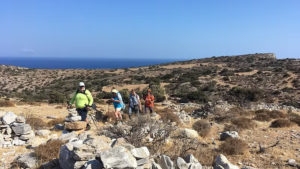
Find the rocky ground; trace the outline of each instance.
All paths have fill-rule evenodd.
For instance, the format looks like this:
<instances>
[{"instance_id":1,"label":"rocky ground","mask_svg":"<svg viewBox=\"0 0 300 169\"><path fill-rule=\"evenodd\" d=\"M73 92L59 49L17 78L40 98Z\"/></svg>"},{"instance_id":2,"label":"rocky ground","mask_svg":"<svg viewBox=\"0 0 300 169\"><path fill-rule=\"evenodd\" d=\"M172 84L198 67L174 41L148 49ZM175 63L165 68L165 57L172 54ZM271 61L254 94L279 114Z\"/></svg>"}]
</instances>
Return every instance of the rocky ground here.
<instances>
[{"instance_id":1,"label":"rocky ground","mask_svg":"<svg viewBox=\"0 0 300 169\"><path fill-rule=\"evenodd\" d=\"M293 168L299 167L300 151L300 127L296 124L286 127L275 128L269 127L273 120L266 122L254 120L255 126L252 128L247 128L240 130L223 132L226 125L231 124L227 120L220 122L217 115L221 110L232 116L231 112L236 112L233 105L225 104L215 107L215 114L210 114L205 117L200 118L205 112L199 110L200 105L194 104L174 104L166 101L162 104L157 104L157 113L150 116L143 116L115 125L110 122L97 122L98 130L92 122L92 130L89 131L79 130L83 128L81 125L69 126L69 130L80 129L72 132L65 130L69 123L78 123L76 115L57 105L50 105L46 104L36 105L18 105L14 107L2 107L1 112L15 112L18 118L24 116L24 112L31 112L34 116L48 122L55 118L62 118L66 119L65 126L56 125L39 129L33 129L35 134L25 145L15 145L1 148L1 166L5 168L10 168L12 163L14 166L34 168L41 164L34 153L39 146L50 142L57 139L63 141L57 159L52 159L49 163L43 162L45 168L60 168L64 169L71 168L101 168L101 166L108 168L160 168L167 169L177 167L181 169L186 168L217 168L217 165L230 165L230 168ZM243 140L246 144L245 148L239 147L239 143L236 143L239 150L221 150L221 147L229 138L234 138L239 140ZM198 130L192 125L200 119L206 119L209 123L210 128L208 133ZM300 114L299 110L295 109L293 113ZM287 110L280 110L287 115ZM104 109L105 105L98 105ZM230 152L236 151L237 154ZM55 126L59 129L53 129ZM167 113L167 117L163 116ZM224 119L228 117L222 116ZM15 135L13 131L11 135ZM246 117L256 116L252 115ZM175 115L175 117L169 117ZM231 119L235 117L229 117Z\"/></svg>"}]
</instances>

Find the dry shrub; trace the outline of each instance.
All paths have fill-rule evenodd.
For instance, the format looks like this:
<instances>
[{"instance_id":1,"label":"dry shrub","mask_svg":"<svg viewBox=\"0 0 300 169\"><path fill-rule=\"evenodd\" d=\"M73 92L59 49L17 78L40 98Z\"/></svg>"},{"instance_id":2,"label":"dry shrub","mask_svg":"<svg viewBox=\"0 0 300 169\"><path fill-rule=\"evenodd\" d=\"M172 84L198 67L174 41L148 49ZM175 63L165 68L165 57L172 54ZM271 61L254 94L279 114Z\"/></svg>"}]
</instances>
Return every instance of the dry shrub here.
<instances>
[{"instance_id":1,"label":"dry shrub","mask_svg":"<svg viewBox=\"0 0 300 169\"><path fill-rule=\"evenodd\" d=\"M239 132L242 130L236 126L237 125L229 124L225 124L223 132L224 131L235 131Z\"/></svg>"},{"instance_id":2,"label":"dry shrub","mask_svg":"<svg viewBox=\"0 0 300 169\"><path fill-rule=\"evenodd\" d=\"M165 122L177 122L175 123L180 124L180 120L178 116L172 112L170 111L172 110L166 109L162 110L162 111L158 113L161 117L161 120Z\"/></svg>"},{"instance_id":3,"label":"dry shrub","mask_svg":"<svg viewBox=\"0 0 300 169\"><path fill-rule=\"evenodd\" d=\"M54 119L48 122L48 126L51 127L56 125L57 124L63 124L65 120L64 118L56 118L58 119Z\"/></svg>"},{"instance_id":4,"label":"dry shrub","mask_svg":"<svg viewBox=\"0 0 300 169\"><path fill-rule=\"evenodd\" d=\"M256 126L255 121L254 123L251 119L243 117L240 117L236 118L231 121L233 125L235 125L237 128L242 129L250 129L255 127Z\"/></svg>"},{"instance_id":5,"label":"dry shrub","mask_svg":"<svg viewBox=\"0 0 300 169\"><path fill-rule=\"evenodd\" d=\"M299 127L300 125L300 115L299 115L295 113L290 113L289 116L290 121L296 123Z\"/></svg>"},{"instance_id":6,"label":"dry shrub","mask_svg":"<svg viewBox=\"0 0 300 169\"><path fill-rule=\"evenodd\" d=\"M253 112L251 111L247 111L240 107L234 107L232 108L226 112L223 112L217 113L215 117L214 118L215 121L218 122L224 123L225 122L229 122L231 121L233 117L245 116L249 116L253 114Z\"/></svg>"},{"instance_id":7,"label":"dry shrub","mask_svg":"<svg viewBox=\"0 0 300 169\"><path fill-rule=\"evenodd\" d=\"M60 105L58 106L56 106L55 109L62 109L64 107Z\"/></svg>"},{"instance_id":8,"label":"dry shrub","mask_svg":"<svg viewBox=\"0 0 300 169\"><path fill-rule=\"evenodd\" d=\"M280 118L285 118L286 116L287 115L282 112L277 110L274 110L270 111L265 109L261 109L256 111L255 112L256 115L254 119L260 121L269 121L273 119Z\"/></svg>"},{"instance_id":9,"label":"dry shrub","mask_svg":"<svg viewBox=\"0 0 300 169\"><path fill-rule=\"evenodd\" d=\"M128 121L129 119L129 115L125 113L122 113L122 120L124 121Z\"/></svg>"},{"instance_id":10,"label":"dry shrub","mask_svg":"<svg viewBox=\"0 0 300 169\"><path fill-rule=\"evenodd\" d=\"M230 109L227 113L233 115L234 115L237 116L235 115L244 116L251 115L252 113L252 112L244 110L243 108L239 107L234 107Z\"/></svg>"},{"instance_id":11,"label":"dry shrub","mask_svg":"<svg viewBox=\"0 0 300 169\"><path fill-rule=\"evenodd\" d=\"M59 140L50 140L50 141L44 144L39 145L35 150L34 152L36 157L39 161L40 165L41 164L45 162L48 162L54 159L59 158L59 154L60 148L64 143L63 141Z\"/></svg>"},{"instance_id":12,"label":"dry shrub","mask_svg":"<svg viewBox=\"0 0 300 169\"><path fill-rule=\"evenodd\" d=\"M13 107L16 105L14 103L8 100L3 100L1 101L0 102L0 107Z\"/></svg>"},{"instance_id":13,"label":"dry shrub","mask_svg":"<svg viewBox=\"0 0 300 169\"><path fill-rule=\"evenodd\" d=\"M163 152L161 153L168 155L171 159L175 161L178 157L185 157L190 154L193 154L199 161L202 165L212 166L214 162L215 157L217 156L217 152L214 148L207 144L204 144L200 142L196 139L180 138L173 141L176 146L174 146L170 147Z\"/></svg>"},{"instance_id":14,"label":"dry shrub","mask_svg":"<svg viewBox=\"0 0 300 169\"><path fill-rule=\"evenodd\" d=\"M271 110L273 111L269 111L271 112L269 113L271 118L273 119L280 118L285 118L286 116L286 114L280 111L276 110Z\"/></svg>"},{"instance_id":15,"label":"dry shrub","mask_svg":"<svg viewBox=\"0 0 300 169\"><path fill-rule=\"evenodd\" d=\"M273 121L270 126L270 127L275 128L289 127L292 126L292 122L290 120L286 119L278 119L274 121Z\"/></svg>"},{"instance_id":16,"label":"dry shrub","mask_svg":"<svg viewBox=\"0 0 300 169\"><path fill-rule=\"evenodd\" d=\"M225 142L222 143L219 148L221 152L227 155L242 155L248 150L248 146L246 142L242 140L239 139L229 138L230 139L226 139Z\"/></svg>"},{"instance_id":17,"label":"dry shrub","mask_svg":"<svg viewBox=\"0 0 300 169\"><path fill-rule=\"evenodd\" d=\"M35 117L31 115L25 117L26 119L26 123L30 125L33 129L37 130L42 129L44 129L48 127L48 123L46 123L43 119L36 117Z\"/></svg>"},{"instance_id":18,"label":"dry shrub","mask_svg":"<svg viewBox=\"0 0 300 169\"><path fill-rule=\"evenodd\" d=\"M205 137L209 134L211 130L211 126L209 122L206 120L199 120L195 122L192 127L193 127L193 129L197 131L200 136Z\"/></svg>"}]
</instances>

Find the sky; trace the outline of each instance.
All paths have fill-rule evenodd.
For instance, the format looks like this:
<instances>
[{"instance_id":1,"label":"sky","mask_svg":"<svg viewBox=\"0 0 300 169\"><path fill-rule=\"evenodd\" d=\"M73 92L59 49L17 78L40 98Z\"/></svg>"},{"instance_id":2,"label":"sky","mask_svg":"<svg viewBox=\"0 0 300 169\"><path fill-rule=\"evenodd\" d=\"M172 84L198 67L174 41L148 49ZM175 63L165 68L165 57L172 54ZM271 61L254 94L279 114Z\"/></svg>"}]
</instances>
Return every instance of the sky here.
<instances>
[{"instance_id":1,"label":"sky","mask_svg":"<svg viewBox=\"0 0 300 169\"><path fill-rule=\"evenodd\" d=\"M59 57L82 58L152 58L175 59L187 59L255 53L272 52L276 54L278 58L300 58L300 0L294 0L161 0L52 0L5 0L0 2L0 57Z\"/></svg>"}]
</instances>

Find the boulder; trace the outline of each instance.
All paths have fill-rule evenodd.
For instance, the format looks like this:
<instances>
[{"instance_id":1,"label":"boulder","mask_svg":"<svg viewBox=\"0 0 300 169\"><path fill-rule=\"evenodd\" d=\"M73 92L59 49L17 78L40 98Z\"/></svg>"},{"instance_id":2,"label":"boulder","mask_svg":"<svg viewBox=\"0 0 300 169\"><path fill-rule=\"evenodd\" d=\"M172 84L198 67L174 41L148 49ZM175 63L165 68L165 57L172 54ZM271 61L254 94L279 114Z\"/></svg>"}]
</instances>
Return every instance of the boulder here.
<instances>
[{"instance_id":1,"label":"boulder","mask_svg":"<svg viewBox=\"0 0 300 169\"><path fill-rule=\"evenodd\" d=\"M50 134L50 130L37 130L36 133L36 135L41 136L46 136Z\"/></svg>"},{"instance_id":2,"label":"boulder","mask_svg":"<svg viewBox=\"0 0 300 169\"><path fill-rule=\"evenodd\" d=\"M239 169L239 167L230 163L226 157L222 154L221 154L217 156L215 162L214 169Z\"/></svg>"},{"instance_id":3,"label":"boulder","mask_svg":"<svg viewBox=\"0 0 300 169\"><path fill-rule=\"evenodd\" d=\"M104 168L136 168L137 166L137 162L136 160L129 151L125 148L120 146L116 146L116 147L110 149L102 152L100 152L100 157L103 164Z\"/></svg>"},{"instance_id":4,"label":"boulder","mask_svg":"<svg viewBox=\"0 0 300 169\"><path fill-rule=\"evenodd\" d=\"M144 159L149 157L150 155L150 153L147 147L141 147L139 148L135 148L131 150L132 155L136 158L139 159Z\"/></svg>"},{"instance_id":5,"label":"boulder","mask_svg":"<svg viewBox=\"0 0 300 169\"><path fill-rule=\"evenodd\" d=\"M180 169L188 169L189 168L189 164L187 164L185 160L180 157L178 157L176 161L177 167Z\"/></svg>"},{"instance_id":6,"label":"boulder","mask_svg":"<svg viewBox=\"0 0 300 169\"><path fill-rule=\"evenodd\" d=\"M67 143L67 144L61 146L59 156L59 163L61 168L64 169L69 169L74 168L74 163L75 165L76 160L73 159L73 145L71 143Z\"/></svg>"},{"instance_id":7,"label":"boulder","mask_svg":"<svg viewBox=\"0 0 300 169\"><path fill-rule=\"evenodd\" d=\"M199 134L198 136L198 132L192 129L184 128L186 129L182 129L181 131L181 135L184 137L192 139L197 138L198 138Z\"/></svg>"},{"instance_id":8,"label":"boulder","mask_svg":"<svg viewBox=\"0 0 300 169\"><path fill-rule=\"evenodd\" d=\"M160 157L160 159L159 163L162 169L175 169L174 163L173 162L170 158L169 156L163 155Z\"/></svg>"},{"instance_id":9,"label":"boulder","mask_svg":"<svg viewBox=\"0 0 300 169\"><path fill-rule=\"evenodd\" d=\"M16 162L17 163L19 167L33 169L37 167L38 163L38 162L33 153L25 153L27 154L23 154L17 157Z\"/></svg>"},{"instance_id":10,"label":"boulder","mask_svg":"<svg viewBox=\"0 0 300 169\"><path fill-rule=\"evenodd\" d=\"M65 129L68 130L81 130L86 128L86 124L87 125L85 121L77 121L75 122L65 122Z\"/></svg>"},{"instance_id":11,"label":"boulder","mask_svg":"<svg viewBox=\"0 0 300 169\"><path fill-rule=\"evenodd\" d=\"M30 125L28 124L19 123L21 124L12 126L12 128L15 134L18 135L22 135L29 134L31 130L32 130Z\"/></svg>"},{"instance_id":12,"label":"boulder","mask_svg":"<svg viewBox=\"0 0 300 169\"><path fill-rule=\"evenodd\" d=\"M10 124L16 121L17 115L16 115L12 112L7 112L2 118L3 123L6 124Z\"/></svg>"},{"instance_id":13,"label":"boulder","mask_svg":"<svg viewBox=\"0 0 300 169\"><path fill-rule=\"evenodd\" d=\"M220 135L220 140L223 141L227 139L228 138L239 138L238 132L234 131L224 131L226 132L222 132Z\"/></svg>"},{"instance_id":14,"label":"boulder","mask_svg":"<svg viewBox=\"0 0 300 169\"><path fill-rule=\"evenodd\" d=\"M25 123L25 118L23 116L19 116L16 118L16 122L19 123Z\"/></svg>"}]
</instances>

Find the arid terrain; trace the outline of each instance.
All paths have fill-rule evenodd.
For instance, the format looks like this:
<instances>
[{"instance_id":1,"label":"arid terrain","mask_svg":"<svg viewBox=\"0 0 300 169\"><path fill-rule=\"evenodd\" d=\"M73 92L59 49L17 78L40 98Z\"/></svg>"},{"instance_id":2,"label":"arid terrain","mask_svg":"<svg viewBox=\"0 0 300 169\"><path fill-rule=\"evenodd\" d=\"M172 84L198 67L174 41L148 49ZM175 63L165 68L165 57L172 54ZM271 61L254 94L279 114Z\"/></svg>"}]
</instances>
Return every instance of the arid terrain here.
<instances>
[{"instance_id":1,"label":"arid terrain","mask_svg":"<svg viewBox=\"0 0 300 169\"><path fill-rule=\"evenodd\" d=\"M22 168L22 164L16 160L18 156L30 152L34 152L38 162L37 168L41 166L46 168L44 164L49 161L58 161L60 148L50 155L49 159L44 157L47 151L41 153L41 149L47 150L47 146L40 148L68 132L55 126L64 124L64 120L70 113L66 107L66 103L70 98L77 88L78 82L83 81L92 93L98 108L109 118L92 123L91 131L77 130L76 134L84 133L123 141L136 147L146 146L150 152L151 166L141 168L153 168L153 162L160 164L163 169L168 169L159 160L163 154L169 156L177 168L184 169L178 166L178 157L185 157L191 153L205 169L211 167L217 168L216 159L218 155L224 154L231 163L241 168L273 169L300 168L300 59L276 59L275 54L248 54L250 55L216 57L144 67L120 69L32 69L11 66L0 65L0 89L0 118L7 112L13 112L19 116L23 116L34 131L49 130L50 132L45 135L37 135L25 145L0 148L0 168ZM155 108L155 114L136 117L132 119L125 118L124 122L120 125L114 125L113 106L105 101L111 97L110 92L113 86L118 89L127 104L130 89L135 89L141 97L147 88L151 88L156 99ZM236 132L224 139L221 132ZM159 130L160 137L152 136L155 130ZM51 168L63 167L54 162ZM61 145L65 144L70 140L64 140ZM158 125L156 129L153 124ZM124 142L122 146L126 147Z\"/></svg>"}]
</instances>

